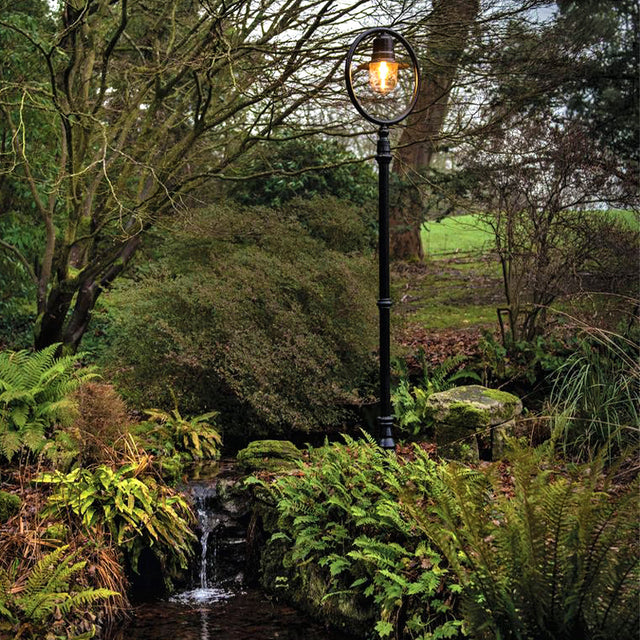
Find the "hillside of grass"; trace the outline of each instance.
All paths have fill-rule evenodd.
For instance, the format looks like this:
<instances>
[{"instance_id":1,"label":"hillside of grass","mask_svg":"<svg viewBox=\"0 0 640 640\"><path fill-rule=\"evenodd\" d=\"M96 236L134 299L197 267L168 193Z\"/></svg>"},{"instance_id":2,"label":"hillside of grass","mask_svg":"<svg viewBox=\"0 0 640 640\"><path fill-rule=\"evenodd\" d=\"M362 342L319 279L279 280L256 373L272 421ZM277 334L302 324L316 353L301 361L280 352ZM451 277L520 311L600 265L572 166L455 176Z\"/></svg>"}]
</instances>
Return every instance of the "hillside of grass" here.
<instances>
[{"instance_id":1,"label":"hillside of grass","mask_svg":"<svg viewBox=\"0 0 640 640\"><path fill-rule=\"evenodd\" d=\"M477 215L467 214L424 223L421 233L425 257L424 263L394 265L394 298L397 304L400 331L412 327L431 332L467 329L489 329L497 327L496 308L504 306L505 301L499 262L493 250L493 231ZM615 299L592 294L587 296L575 297L568 301L557 300L555 305L563 313L589 315L598 314L602 319L608 312L613 317L619 315ZM636 232L640 227L640 217L636 211L613 210L593 210L590 215L613 217L622 225Z\"/></svg>"},{"instance_id":2,"label":"hillside of grass","mask_svg":"<svg viewBox=\"0 0 640 640\"><path fill-rule=\"evenodd\" d=\"M438 221L425 222L421 231L421 235L425 256L437 256L445 254L473 252L480 252L484 253L490 250L493 244L493 231L475 213L444 218ZM604 216L617 218L619 223L635 231L640 230L640 216L636 211L611 209L604 211L593 210L592 216Z\"/></svg>"}]
</instances>

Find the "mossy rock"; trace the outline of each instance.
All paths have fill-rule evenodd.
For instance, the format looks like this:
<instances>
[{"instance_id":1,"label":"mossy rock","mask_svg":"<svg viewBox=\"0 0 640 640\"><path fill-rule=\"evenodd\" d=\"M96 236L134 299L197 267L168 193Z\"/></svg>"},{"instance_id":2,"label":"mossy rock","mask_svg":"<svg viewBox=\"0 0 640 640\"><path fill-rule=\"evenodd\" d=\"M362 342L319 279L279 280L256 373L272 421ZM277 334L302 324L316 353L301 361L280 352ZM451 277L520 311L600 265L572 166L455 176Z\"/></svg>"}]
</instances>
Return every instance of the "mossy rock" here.
<instances>
[{"instance_id":1,"label":"mossy rock","mask_svg":"<svg viewBox=\"0 0 640 640\"><path fill-rule=\"evenodd\" d=\"M468 463L473 463L478 462L480 458L478 438L475 432L471 431L464 427L439 424L436 428L436 439L438 450L438 454L445 459L462 461Z\"/></svg>"},{"instance_id":2,"label":"mossy rock","mask_svg":"<svg viewBox=\"0 0 640 640\"><path fill-rule=\"evenodd\" d=\"M250 443L245 449L238 452L237 457L238 465L245 471L250 473L257 471L274 471L292 468L296 466L297 461L302 460L302 453L292 442L284 440L258 440Z\"/></svg>"},{"instance_id":3,"label":"mossy rock","mask_svg":"<svg viewBox=\"0 0 640 640\"><path fill-rule=\"evenodd\" d=\"M518 397L506 392L491 389L478 385L468 385L433 394L427 400L430 416L434 422L474 430L482 429L510 421L522 411L522 403Z\"/></svg>"},{"instance_id":4,"label":"mossy rock","mask_svg":"<svg viewBox=\"0 0 640 640\"><path fill-rule=\"evenodd\" d=\"M4 491L0 491L0 524L5 522L19 511L21 504L21 499L16 495Z\"/></svg>"},{"instance_id":5,"label":"mossy rock","mask_svg":"<svg viewBox=\"0 0 640 640\"><path fill-rule=\"evenodd\" d=\"M373 628L376 618L375 608L370 598L346 590L340 593L331 593L328 571L320 567L315 563L296 563L292 561L287 544L280 539L268 542L262 553L260 585L268 592L272 594L279 600L287 603L304 612L318 622L331 629L345 633L354 638L362 639L370 637L369 630Z\"/></svg>"}]
</instances>

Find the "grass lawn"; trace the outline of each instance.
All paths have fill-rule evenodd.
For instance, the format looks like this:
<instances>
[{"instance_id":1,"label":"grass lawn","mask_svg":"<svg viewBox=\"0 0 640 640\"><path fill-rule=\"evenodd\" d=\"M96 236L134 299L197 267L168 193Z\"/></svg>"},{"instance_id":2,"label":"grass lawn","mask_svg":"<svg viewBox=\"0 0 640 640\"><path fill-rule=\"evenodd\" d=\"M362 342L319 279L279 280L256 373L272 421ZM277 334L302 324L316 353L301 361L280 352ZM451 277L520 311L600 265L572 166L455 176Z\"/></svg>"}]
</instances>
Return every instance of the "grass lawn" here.
<instances>
[{"instance_id":1,"label":"grass lawn","mask_svg":"<svg viewBox=\"0 0 640 640\"><path fill-rule=\"evenodd\" d=\"M486 252L492 246L493 236L492 231L475 216L476 215L465 215L445 218L438 222L428 222L423 225L421 234L425 256L434 256L451 253L470 252Z\"/></svg>"},{"instance_id":2,"label":"grass lawn","mask_svg":"<svg viewBox=\"0 0 640 640\"><path fill-rule=\"evenodd\" d=\"M422 235L425 259L423 264L393 264L393 297L396 303L396 321L399 328L415 323L428 331L482 327L497 328L496 308L504 306L505 302L499 262L491 250L493 243L493 232L474 215L461 215L423 224ZM619 304L616 300L603 300L601 296L577 296L569 300L558 301L555 306L562 312L582 317L587 310L593 318L608 315L617 316L608 309ZM592 215L606 215L618 217L622 223L635 230L640 229L640 217L632 211L612 210L608 211L593 211Z\"/></svg>"},{"instance_id":3,"label":"grass lawn","mask_svg":"<svg viewBox=\"0 0 640 640\"><path fill-rule=\"evenodd\" d=\"M424 224L421 233L422 240L425 256L437 256L443 254L473 252L485 252L491 249L493 241L493 231L474 214L465 215L448 217L438 222L428 222ZM603 215L618 218L621 223L626 225L632 230L636 231L640 230L640 216L633 211L612 209L607 211L592 211L593 216Z\"/></svg>"},{"instance_id":4,"label":"grass lawn","mask_svg":"<svg viewBox=\"0 0 640 640\"><path fill-rule=\"evenodd\" d=\"M400 325L404 323L417 324L428 330L463 329L477 327L492 328L496 323L496 308L504 303L498 263L493 255L477 253L455 254L428 257L423 264L396 266L392 280L394 285L393 298L397 303L398 321Z\"/></svg>"},{"instance_id":5,"label":"grass lawn","mask_svg":"<svg viewBox=\"0 0 640 640\"><path fill-rule=\"evenodd\" d=\"M426 222L421 233L426 258L423 264L399 265L394 270L394 287L393 298L397 302L398 324L417 324L427 330L435 331L481 327L490 328L496 324L496 307L503 303L499 266L497 260L490 253L492 242L492 232L473 215L464 215L444 219L440 222Z\"/></svg>"}]
</instances>

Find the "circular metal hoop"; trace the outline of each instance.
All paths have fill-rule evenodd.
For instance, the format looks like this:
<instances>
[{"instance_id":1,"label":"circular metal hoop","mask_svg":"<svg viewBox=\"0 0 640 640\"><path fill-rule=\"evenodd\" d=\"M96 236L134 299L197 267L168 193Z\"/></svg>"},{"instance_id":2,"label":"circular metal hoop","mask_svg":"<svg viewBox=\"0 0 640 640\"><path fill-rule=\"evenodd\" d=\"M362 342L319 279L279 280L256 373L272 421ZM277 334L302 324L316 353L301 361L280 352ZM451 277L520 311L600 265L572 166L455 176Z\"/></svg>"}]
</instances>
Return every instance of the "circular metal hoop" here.
<instances>
[{"instance_id":1,"label":"circular metal hoop","mask_svg":"<svg viewBox=\"0 0 640 640\"><path fill-rule=\"evenodd\" d=\"M347 55L345 66L345 81L348 94L352 103L356 109L365 119L374 124L382 126L387 126L399 123L409 115L415 106L419 94L420 80L420 76L418 60L412 48L403 36L388 28L381 27L377 27L365 31L356 38L352 44ZM414 73L414 85L413 94L406 110L396 117L391 119L385 119L379 118L367 112L356 97L353 86L352 71L352 59L358 47L364 39L375 34L388 34L397 40L404 46L410 57L413 65Z\"/></svg>"}]
</instances>

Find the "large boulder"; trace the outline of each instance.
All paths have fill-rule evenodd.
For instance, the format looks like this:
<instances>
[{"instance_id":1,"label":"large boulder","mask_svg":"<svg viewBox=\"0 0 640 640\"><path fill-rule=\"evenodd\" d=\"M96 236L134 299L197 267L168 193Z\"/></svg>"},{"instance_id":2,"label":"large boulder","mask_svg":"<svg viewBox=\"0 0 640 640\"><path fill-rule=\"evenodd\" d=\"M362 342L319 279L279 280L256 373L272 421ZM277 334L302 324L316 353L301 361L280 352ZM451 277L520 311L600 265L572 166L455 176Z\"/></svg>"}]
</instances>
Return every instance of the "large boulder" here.
<instances>
[{"instance_id":1,"label":"large boulder","mask_svg":"<svg viewBox=\"0 0 640 640\"><path fill-rule=\"evenodd\" d=\"M429 414L433 421L439 453L444 457L474 462L480 459L499 459L503 455L505 438L513 429L516 417L523 409L521 399L512 394L478 385L468 385L433 394L427 400Z\"/></svg>"}]
</instances>

